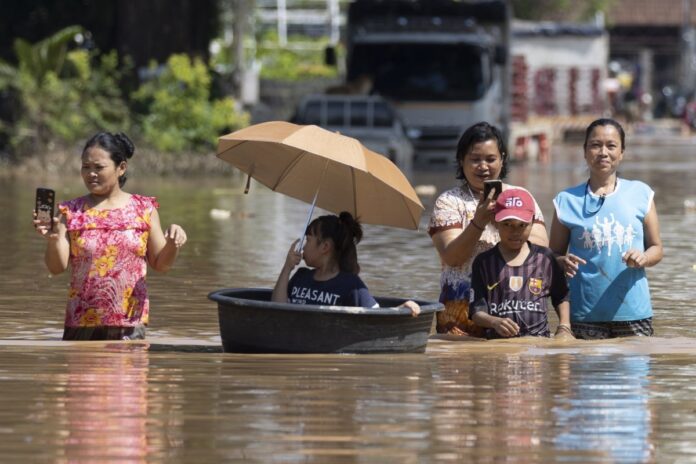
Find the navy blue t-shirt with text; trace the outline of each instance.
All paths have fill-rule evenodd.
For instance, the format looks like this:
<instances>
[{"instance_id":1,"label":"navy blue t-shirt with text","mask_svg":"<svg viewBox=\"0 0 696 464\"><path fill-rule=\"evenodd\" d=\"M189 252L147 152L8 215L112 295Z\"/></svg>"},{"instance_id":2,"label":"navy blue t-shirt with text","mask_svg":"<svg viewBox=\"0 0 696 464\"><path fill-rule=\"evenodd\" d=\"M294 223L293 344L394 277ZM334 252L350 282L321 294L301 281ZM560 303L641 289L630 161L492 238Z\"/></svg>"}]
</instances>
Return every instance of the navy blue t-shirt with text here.
<instances>
[{"instance_id":1,"label":"navy blue t-shirt with text","mask_svg":"<svg viewBox=\"0 0 696 464\"><path fill-rule=\"evenodd\" d=\"M377 306L377 302L370 294L366 285L357 275L345 272L341 272L334 278L324 281L316 281L313 276L315 270L307 268L299 268L288 283L288 299L289 303L320 305L343 306L372 307Z\"/></svg>"}]
</instances>

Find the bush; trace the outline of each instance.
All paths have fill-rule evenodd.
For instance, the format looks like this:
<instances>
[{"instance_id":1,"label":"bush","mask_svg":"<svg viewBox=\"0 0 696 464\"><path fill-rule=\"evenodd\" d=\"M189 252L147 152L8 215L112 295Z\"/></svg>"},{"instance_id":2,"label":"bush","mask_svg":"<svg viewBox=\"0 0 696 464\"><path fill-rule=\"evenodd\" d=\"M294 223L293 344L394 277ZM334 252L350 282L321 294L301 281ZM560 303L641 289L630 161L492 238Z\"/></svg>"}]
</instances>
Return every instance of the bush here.
<instances>
[{"instance_id":1,"label":"bush","mask_svg":"<svg viewBox=\"0 0 696 464\"><path fill-rule=\"evenodd\" d=\"M0 86L13 95L12 101L17 107L12 112L14 119L0 126L14 153L19 156L44 150L54 144L70 144L97 130L128 131L130 124L128 107L122 97L119 84L122 73L119 68L117 54L113 52L97 58L98 51L75 50L67 51L68 45L81 29L77 27L69 27L33 45L19 39L14 43L19 65L15 68L3 62L0 67Z\"/></svg>"},{"instance_id":2,"label":"bush","mask_svg":"<svg viewBox=\"0 0 696 464\"><path fill-rule=\"evenodd\" d=\"M259 42L258 51L258 57L262 64L260 74L262 78L267 79L293 81L316 78L329 78L336 77L338 73L337 68L324 65L324 50L329 42L325 40L314 41L298 36L291 36L288 40L288 46L284 48L279 47L277 33L268 31Z\"/></svg>"},{"instance_id":3,"label":"bush","mask_svg":"<svg viewBox=\"0 0 696 464\"><path fill-rule=\"evenodd\" d=\"M89 53L83 50L69 52L68 59L72 76L60 79L50 72L47 76L45 86L45 99L42 105L47 114L46 123L50 133L63 141L70 143L84 139L86 135L99 131L130 132L130 118L128 106L122 97L119 84L122 72L118 67L118 59L115 50L96 59L96 52ZM94 67L90 64L93 59L97 63ZM46 101L52 102L46 106Z\"/></svg>"},{"instance_id":4,"label":"bush","mask_svg":"<svg viewBox=\"0 0 696 464\"><path fill-rule=\"evenodd\" d=\"M237 109L236 103L232 97L210 101L211 76L208 67L199 59L192 60L186 55L171 55L165 66L159 67L153 63L150 67L150 71L155 77L141 85L133 95L133 99L142 105L144 112L140 119L144 138L146 142L159 150L177 152L202 148L208 149L213 146L221 133L235 130L248 124L249 118L248 114Z\"/></svg>"}]
</instances>

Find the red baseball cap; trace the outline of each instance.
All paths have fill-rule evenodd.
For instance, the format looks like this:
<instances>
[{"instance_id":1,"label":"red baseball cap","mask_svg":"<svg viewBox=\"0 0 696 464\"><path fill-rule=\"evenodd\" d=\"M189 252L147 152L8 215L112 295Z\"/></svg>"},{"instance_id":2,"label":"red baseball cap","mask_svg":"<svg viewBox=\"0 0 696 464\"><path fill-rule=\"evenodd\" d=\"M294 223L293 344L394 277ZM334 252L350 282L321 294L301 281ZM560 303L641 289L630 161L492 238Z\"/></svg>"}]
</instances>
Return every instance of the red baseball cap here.
<instances>
[{"instance_id":1,"label":"red baseball cap","mask_svg":"<svg viewBox=\"0 0 696 464\"><path fill-rule=\"evenodd\" d=\"M495 219L497 223L509 219L516 219L523 222L530 223L534 217L536 209L536 205L534 200L530 193L525 190L518 188L512 188L503 191L497 198L495 206Z\"/></svg>"}]
</instances>

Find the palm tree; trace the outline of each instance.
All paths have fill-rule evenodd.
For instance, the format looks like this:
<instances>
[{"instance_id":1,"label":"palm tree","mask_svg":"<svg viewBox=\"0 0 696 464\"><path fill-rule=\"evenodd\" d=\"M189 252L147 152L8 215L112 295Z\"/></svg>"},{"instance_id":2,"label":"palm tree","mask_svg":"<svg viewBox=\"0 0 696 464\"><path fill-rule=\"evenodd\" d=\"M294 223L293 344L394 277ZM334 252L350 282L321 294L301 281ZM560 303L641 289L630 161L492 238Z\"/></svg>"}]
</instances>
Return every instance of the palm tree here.
<instances>
[{"instance_id":1,"label":"palm tree","mask_svg":"<svg viewBox=\"0 0 696 464\"><path fill-rule=\"evenodd\" d=\"M68 45L84 30L79 26L69 26L36 43L32 44L18 37L14 42L14 48L18 63L17 68L0 60L0 89L11 86L18 81L19 73L26 73L39 87L49 71L59 75L63 68L68 50Z\"/></svg>"}]
</instances>

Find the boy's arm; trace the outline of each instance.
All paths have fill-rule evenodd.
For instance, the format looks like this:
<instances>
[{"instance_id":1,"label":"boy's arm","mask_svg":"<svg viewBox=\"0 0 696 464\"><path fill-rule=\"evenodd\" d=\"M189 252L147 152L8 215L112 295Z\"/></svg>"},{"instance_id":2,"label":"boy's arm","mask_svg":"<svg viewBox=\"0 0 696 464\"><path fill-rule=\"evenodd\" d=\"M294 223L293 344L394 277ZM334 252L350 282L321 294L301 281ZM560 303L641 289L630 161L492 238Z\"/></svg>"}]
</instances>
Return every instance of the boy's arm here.
<instances>
[{"instance_id":1,"label":"boy's arm","mask_svg":"<svg viewBox=\"0 0 696 464\"><path fill-rule=\"evenodd\" d=\"M511 337L516 335L519 331L519 326L513 321L509 319L490 315L488 311L489 290L485 287L484 280L481 271L482 267L481 260L477 257L472 266L472 275L469 306L469 317L473 322L481 327L494 329L501 337Z\"/></svg>"},{"instance_id":2,"label":"boy's arm","mask_svg":"<svg viewBox=\"0 0 696 464\"><path fill-rule=\"evenodd\" d=\"M483 311L477 311L472 315L471 319L478 325L482 327L494 329L498 335L507 338L515 336L519 333L519 327L515 322L510 319L493 316Z\"/></svg>"}]
</instances>

